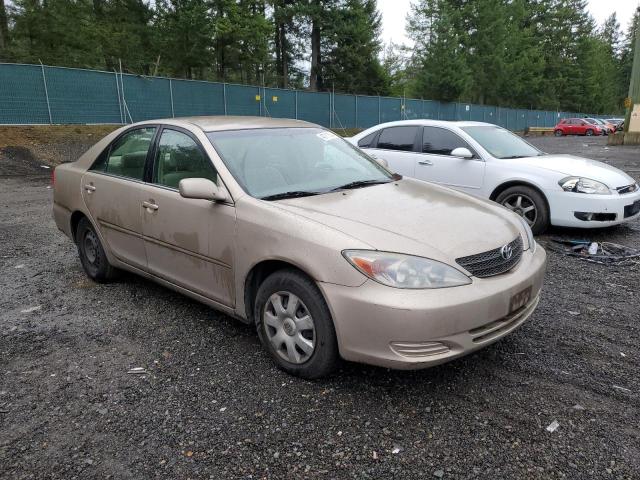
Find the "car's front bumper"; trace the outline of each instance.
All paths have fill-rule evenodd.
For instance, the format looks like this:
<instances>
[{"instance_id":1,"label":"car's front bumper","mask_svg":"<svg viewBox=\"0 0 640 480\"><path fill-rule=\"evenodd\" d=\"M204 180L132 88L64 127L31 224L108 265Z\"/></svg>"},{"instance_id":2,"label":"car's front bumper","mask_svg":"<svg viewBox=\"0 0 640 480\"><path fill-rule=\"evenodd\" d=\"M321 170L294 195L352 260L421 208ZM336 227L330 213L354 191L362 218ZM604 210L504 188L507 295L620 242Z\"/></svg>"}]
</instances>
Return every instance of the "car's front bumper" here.
<instances>
[{"instance_id":1,"label":"car's front bumper","mask_svg":"<svg viewBox=\"0 0 640 480\"><path fill-rule=\"evenodd\" d=\"M550 220L552 225L579 228L593 228L611 226L634 220L640 216L640 211L632 215L628 215L629 211L633 205L640 201L640 190L632 193L622 194L601 195L576 193L561 191L545 191L550 207ZM591 214L596 220L585 220L581 218L590 218L585 214Z\"/></svg>"},{"instance_id":2,"label":"car's front bumper","mask_svg":"<svg viewBox=\"0 0 640 480\"><path fill-rule=\"evenodd\" d=\"M472 284L466 286L429 290L405 290L391 288L369 280L359 287L347 287L320 282L320 287L327 300L334 320L341 356L347 360L400 369L417 369L436 365L467 354L495 342L522 324L533 312L538 302L546 265L546 253L539 245L536 252L526 251L518 265L508 273L488 278L473 278ZM512 297L531 287L530 301L520 309L510 312Z\"/></svg>"}]
</instances>

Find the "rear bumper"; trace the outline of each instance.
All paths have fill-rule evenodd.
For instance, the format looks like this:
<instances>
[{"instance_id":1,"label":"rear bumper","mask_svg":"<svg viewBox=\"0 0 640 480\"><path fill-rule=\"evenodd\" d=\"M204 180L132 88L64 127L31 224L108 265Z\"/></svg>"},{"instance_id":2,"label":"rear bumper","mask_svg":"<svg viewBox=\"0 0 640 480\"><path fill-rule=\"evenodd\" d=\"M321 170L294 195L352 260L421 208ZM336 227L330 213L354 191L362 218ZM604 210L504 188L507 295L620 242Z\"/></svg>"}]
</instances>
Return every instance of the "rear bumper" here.
<instances>
[{"instance_id":1,"label":"rear bumper","mask_svg":"<svg viewBox=\"0 0 640 480\"><path fill-rule=\"evenodd\" d=\"M539 246L535 254L526 251L518 266L508 273L485 279L473 278L472 284L466 286L432 290L404 290L391 288L369 280L359 287L347 287L331 284L319 283L332 312L341 355L346 360L399 369L413 369L424 368L446 362L484 347L498 340L520 326L534 311L538 302L546 265L546 252ZM510 313L512 297L530 288L529 303Z\"/></svg>"},{"instance_id":2,"label":"rear bumper","mask_svg":"<svg viewBox=\"0 0 640 480\"><path fill-rule=\"evenodd\" d=\"M66 235L73 240L73 235L71 231L71 211L66 208L58 203L54 202L53 205L53 217L57 227L61 231Z\"/></svg>"},{"instance_id":3,"label":"rear bumper","mask_svg":"<svg viewBox=\"0 0 640 480\"><path fill-rule=\"evenodd\" d=\"M561 191L545 192L551 209L551 225L579 228L594 228L610 226L624 223L640 217L640 211L630 216L633 206L640 202L640 190L631 194L594 195L575 193ZM594 214L593 218L599 218L604 220L584 220L580 218L590 218L585 214Z\"/></svg>"}]
</instances>

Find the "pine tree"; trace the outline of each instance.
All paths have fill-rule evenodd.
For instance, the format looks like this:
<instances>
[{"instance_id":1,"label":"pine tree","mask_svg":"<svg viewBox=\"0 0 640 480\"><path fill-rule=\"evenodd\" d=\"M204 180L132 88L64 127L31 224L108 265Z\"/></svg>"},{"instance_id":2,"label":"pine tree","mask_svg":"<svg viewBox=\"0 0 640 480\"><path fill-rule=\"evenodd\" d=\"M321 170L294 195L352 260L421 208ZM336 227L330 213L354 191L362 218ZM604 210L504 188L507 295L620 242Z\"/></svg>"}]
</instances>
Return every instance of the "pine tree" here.
<instances>
[{"instance_id":1,"label":"pine tree","mask_svg":"<svg viewBox=\"0 0 640 480\"><path fill-rule=\"evenodd\" d=\"M459 100L468 92L471 85L471 71L467 63L467 57L464 51L462 34L456 26L460 23L460 12L452 3L445 0L420 0L412 6L412 10L408 25L408 32L415 44L414 55L411 61L415 77L410 89L409 94L416 97L449 101Z\"/></svg>"},{"instance_id":2,"label":"pine tree","mask_svg":"<svg viewBox=\"0 0 640 480\"><path fill-rule=\"evenodd\" d=\"M324 63L322 67L322 73L324 85L327 89L332 88L341 92L356 92L364 94L381 95L387 94L389 87L378 57L381 47L379 39L380 29L380 19L375 0L347 0L333 14L334 19L325 30L324 41Z\"/></svg>"}]
</instances>

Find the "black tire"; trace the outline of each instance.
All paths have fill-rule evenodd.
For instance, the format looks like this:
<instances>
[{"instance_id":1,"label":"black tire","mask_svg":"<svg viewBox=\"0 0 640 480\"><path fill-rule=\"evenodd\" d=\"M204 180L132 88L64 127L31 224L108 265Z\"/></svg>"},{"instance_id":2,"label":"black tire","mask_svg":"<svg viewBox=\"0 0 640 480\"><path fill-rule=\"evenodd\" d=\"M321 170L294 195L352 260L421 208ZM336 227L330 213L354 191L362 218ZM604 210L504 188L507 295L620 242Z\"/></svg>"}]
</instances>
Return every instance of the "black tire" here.
<instances>
[{"instance_id":1,"label":"black tire","mask_svg":"<svg viewBox=\"0 0 640 480\"><path fill-rule=\"evenodd\" d=\"M530 225L532 232L536 235L542 234L549 227L549 209L546 200L542 194L533 188L523 185L518 185L509 188L500 193L496 198L496 202L502 205L520 215L525 217ZM527 209L530 201L535 207L535 217L532 217L531 212L523 213L522 209L512 208L517 202L518 196L522 197L522 205L526 204ZM526 197L527 202L523 201Z\"/></svg>"},{"instance_id":2,"label":"black tire","mask_svg":"<svg viewBox=\"0 0 640 480\"><path fill-rule=\"evenodd\" d=\"M322 295L318 288L312 280L303 274L293 269L284 269L276 272L267 277L260 286L254 304L254 316L258 335L262 344L280 368L290 374L307 379L314 379L329 375L336 369L339 361L339 355L336 334L330 312ZM277 333L273 327L266 324L265 319L268 309L274 308L271 299L275 296L288 294L296 295L310 316L314 328L313 333L313 339L314 347L312 353L301 363L289 362L282 357L287 354L276 349L271 341L278 342ZM280 342L282 347L289 352L284 342ZM294 334L285 332L293 338Z\"/></svg>"},{"instance_id":3,"label":"black tire","mask_svg":"<svg viewBox=\"0 0 640 480\"><path fill-rule=\"evenodd\" d=\"M563 134L562 130L558 129L554 131L554 135L557 137L562 137L563 135Z\"/></svg>"},{"instance_id":4,"label":"black tire","mask_svg":"<svg viewBox=\"0 0 640 480\"><path fill-rule=\"evenodd\" d=\"M75 235L75 239L83 269L90 278L96 282L103 283L113 280L117 275L117 271L109 262L99 238L93 226L85 216L78 223Z\"/></svg>"},{"instance_id":5,"label":"black tire","mask_svg":"<svg viewBox=\"0 0 640 480\"><path fill-rule=\"evenodd\" d=\"M587 131L586 129L585 135L588 136L592 136L594 135L594 131L592 129L588 129Z\"/></svg>"}]
</instances>

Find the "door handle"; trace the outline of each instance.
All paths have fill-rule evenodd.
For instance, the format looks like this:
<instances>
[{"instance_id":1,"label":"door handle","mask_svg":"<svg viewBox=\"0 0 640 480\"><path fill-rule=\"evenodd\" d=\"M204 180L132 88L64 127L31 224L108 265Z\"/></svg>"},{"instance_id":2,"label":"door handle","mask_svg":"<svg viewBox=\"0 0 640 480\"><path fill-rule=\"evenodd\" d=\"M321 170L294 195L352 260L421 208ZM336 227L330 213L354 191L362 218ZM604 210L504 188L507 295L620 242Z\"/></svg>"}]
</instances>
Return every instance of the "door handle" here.
<instances>
[{"instance_id":1,"label":"door handle","mask_svg":"<svg viewBox=\"0 0 640 480\"><path fill-rule=\"evenodd\" d=\"M96 187L92 185L88 184L89 185L85 185L84 188L89 194L95 191L96 189Z\"/></svg>"},{"instance_id":2,"label":"door handle","mask_svg":"<svg viewBox=\"0 0 640 480\"><path fill-rule=\"evenodd\" d=\"M155 211L159 209L159 206L151 201L144 201L142 204L143 207L147 209Z\"/></svg>"},{"instance_id":3,"label":"door handle","mask_svg":"<svg viewBox=\"0 0 640 480\"><path fill-rule=\"evenodd\" d=\"M432 166L433 164L433 162L426 160L421 160L423 161L419 161L418 164L426 166Z\"/></svg>"}]
</instances>

